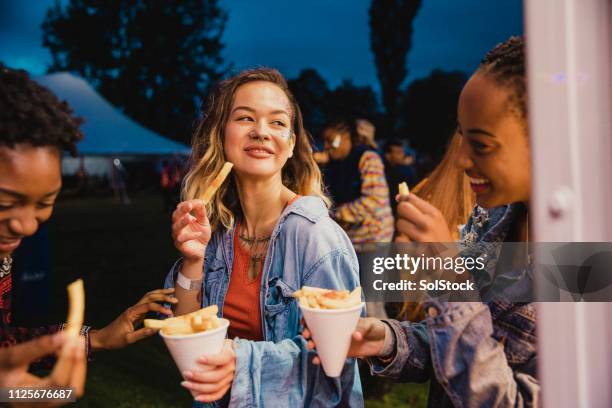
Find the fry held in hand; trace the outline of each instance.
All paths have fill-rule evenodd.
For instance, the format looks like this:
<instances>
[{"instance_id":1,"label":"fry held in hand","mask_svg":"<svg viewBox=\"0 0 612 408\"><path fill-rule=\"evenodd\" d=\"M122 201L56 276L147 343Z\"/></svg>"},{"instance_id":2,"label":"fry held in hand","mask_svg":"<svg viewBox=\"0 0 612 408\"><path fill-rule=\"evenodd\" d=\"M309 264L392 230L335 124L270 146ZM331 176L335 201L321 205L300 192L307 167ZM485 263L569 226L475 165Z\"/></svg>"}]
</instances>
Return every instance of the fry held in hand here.
<instances>
[{"instance_id":1,"label":"fry held in hand","mask_svg":"<svg viewBox=\"0 0 612 408\"><path fill-rule=\"evenodd\" d=\"M84 287L82 279L78 279L67 286L69 305L66 327L65 332L72 337L78 337L84 320L85 296L84 291Z\"/></svg>"},{"instance_id":2,"label":"fry held in hand","mask_svg":"<svg viewBox=\"0 0 612 408\"><path fill-rule=\"evenodd\" d=\"M225 162L222 168L215 178L212 182L210 186L208 187L200 198L204 203L206 206L215 193L225 180L229 174L233 166L233 164L229 162Z\"/></svg>"},{"instance_id":3,"label":"fry held in hand","mask_svg":"<svg viewBox=\"0 0 612 408\"><path fill-rule=\"evenodd\" d=\"M218 307L213 305L188 314L163 320L149 319L144 319L144 326L148 328L160 329L165 335L182 335L193 334L213 329L220 327L220 323L217 317Z\"/></svg>"},{"instance_id":4,"label":"fry held in hand","mask_svg":"<svg viewBox=\"0 0 612 408\"><path fill-rule=\"evenodd\" d=\"M403 183L400 183L398 188L400 197L406 197L410 194L408 186L406 182L401 182Z\"/></svg>"},{"instance_id":5,"label":"fry held in hand","mask_svg":"<svg viewBox=\"0 0 612 408\"><path fill-rule=\"evenodd\" d=\"M313 287L304 286L299 290L293 293L293 297L298 299L300 306L315 309L345 309L354 307L361 304L361 287L357 287L351 292L345 290L339 291Z\"/></svg>"}]
</instances>

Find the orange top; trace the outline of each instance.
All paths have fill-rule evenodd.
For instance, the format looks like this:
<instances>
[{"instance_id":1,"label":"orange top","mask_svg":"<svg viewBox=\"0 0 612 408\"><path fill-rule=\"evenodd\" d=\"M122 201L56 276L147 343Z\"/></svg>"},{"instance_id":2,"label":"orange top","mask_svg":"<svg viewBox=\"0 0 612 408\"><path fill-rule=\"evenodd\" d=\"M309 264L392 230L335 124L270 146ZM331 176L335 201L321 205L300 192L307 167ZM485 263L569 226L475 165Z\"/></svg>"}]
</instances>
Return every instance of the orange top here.
<instances>
[{"instance_id":1,"label":"orange top","mask_svg":"<svg viewBox=\"0 0 612 408\"><path fill-rule=\"evenodd\" d=\"M228 329L228 337L231 338L237 337L255 341L263 340L260 303L261 275L263 268L263 262L260 263L257 275L253 280L249 279L248 274L250 259L250 251L242 246L240 242L240 225L238 222L234 236L234 254L231 277L223 308L223 316L230 321L230 325ZM286 204L287 206L293 203L300 196L296 196Z\"/></svg>"}]
</instances>

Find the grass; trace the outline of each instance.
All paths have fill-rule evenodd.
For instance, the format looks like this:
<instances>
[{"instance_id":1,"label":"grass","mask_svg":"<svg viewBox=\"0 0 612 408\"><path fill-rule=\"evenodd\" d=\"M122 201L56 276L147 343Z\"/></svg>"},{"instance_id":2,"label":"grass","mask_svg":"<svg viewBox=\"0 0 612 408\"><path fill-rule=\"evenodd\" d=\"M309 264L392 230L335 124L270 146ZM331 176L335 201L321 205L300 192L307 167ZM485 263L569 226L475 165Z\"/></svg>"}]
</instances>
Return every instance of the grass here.
<instances>
[{"instance_id":1,"label":"grass","mask_svg":"<svg viewBox=\"0 0 612 408\"><path fill-rule=\"evenodd\" d=\"M122 206L109 198L74 199L59 201L49 226L53 280L52 291L54 301L50 314L51 321L63 321L66 309L65 285L78 277L84 277L87 293L86 323L98 329L114 319L126 308L136 303L147 291L160 287L167 272L178 255L171 242L169 215L162 213L161 197L153 195L135 196L130 206ZM191 396L180 385L180 375L160 338L155 336L121 350L97 353L89 366L85 397L77 403L76 407L185 407L191 404ZM424 407L426 403L426 384L394 384L382 398L366 400L366 408L395 407Z\"/></svg>"}]
</instances>

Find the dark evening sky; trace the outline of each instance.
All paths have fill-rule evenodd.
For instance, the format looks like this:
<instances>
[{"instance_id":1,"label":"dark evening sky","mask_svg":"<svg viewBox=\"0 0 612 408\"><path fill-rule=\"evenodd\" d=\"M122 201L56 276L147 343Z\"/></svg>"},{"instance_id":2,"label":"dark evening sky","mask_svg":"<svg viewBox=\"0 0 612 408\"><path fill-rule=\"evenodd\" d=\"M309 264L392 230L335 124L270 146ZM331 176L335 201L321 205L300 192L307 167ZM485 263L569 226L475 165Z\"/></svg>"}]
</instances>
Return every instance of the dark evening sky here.
<instances>
[{"instance_id":1,"label":"dark evening sky","mask_svg":"<svg viewBox=\"0 0 612 408\"><path fill-rule=\"evenodd\" d=\"M230 14L223 38L225 45L224 58L238 69L263 65L276 67L288 77L295 77L302 68L313 67L334 87L344 79L352 79L356 85L371 85L378 89L375 66L369 43L368 11L370 0L318 0L302 1L270 0L260 1L238 0L221 0L220 4ZM487 50L513 34L522 34L522 0L425 0L414 22L413 46L408 56L409 80L425 76L433 69L472 71ZM42 45L40 25L47 9L55 0L24 0L16 1L0 0L0 61L11 67L25 68L35 75L44 74L51 55Z\"/></svg>"}]
</instances>

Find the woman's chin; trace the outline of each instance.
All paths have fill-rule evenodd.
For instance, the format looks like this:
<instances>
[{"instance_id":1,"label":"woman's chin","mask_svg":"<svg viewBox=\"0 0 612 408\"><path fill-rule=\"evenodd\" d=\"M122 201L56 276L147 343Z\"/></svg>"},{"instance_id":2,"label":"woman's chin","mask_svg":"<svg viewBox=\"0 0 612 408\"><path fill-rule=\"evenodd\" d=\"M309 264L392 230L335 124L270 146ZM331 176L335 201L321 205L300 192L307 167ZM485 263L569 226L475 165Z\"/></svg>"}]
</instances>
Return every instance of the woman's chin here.
<instances>
[{"instance_id":1,"label":"woman's chin","mask_svg":"<svg viewBox=\"0 0 612 408\"><path fill-rule=\"evenodd\" d=\"M250 165L240 167L234 166L234 171L239 177L243 178L266 179L274 176L281 171L281 168L277 168L263 163L259 165Z\"/></svg>"}]
</instances>

